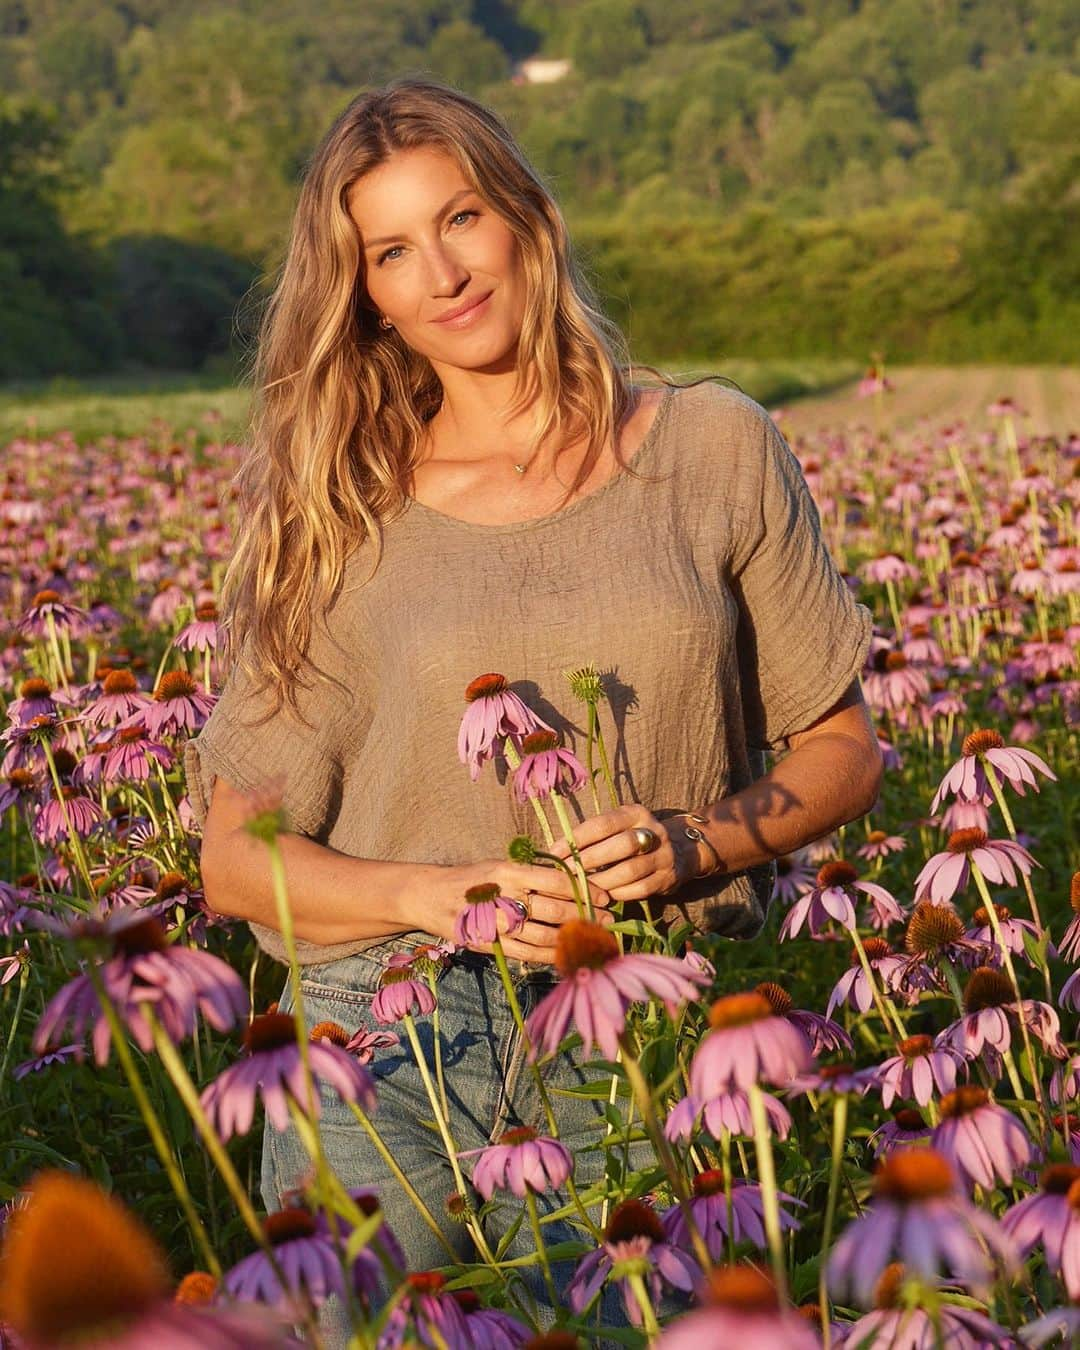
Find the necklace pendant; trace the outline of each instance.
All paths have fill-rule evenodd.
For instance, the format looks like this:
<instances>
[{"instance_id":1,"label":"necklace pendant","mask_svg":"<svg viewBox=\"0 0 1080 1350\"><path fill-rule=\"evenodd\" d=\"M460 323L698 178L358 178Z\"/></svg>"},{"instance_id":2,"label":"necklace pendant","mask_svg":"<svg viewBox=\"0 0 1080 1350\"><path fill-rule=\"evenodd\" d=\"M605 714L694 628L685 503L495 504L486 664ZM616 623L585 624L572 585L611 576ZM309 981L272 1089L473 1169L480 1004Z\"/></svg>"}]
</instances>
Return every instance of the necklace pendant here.
<instances>
[{"instance_id":1,"label":"necklace pendant","mask_svg":"<svg viewBox=\"0 0 1080 1350\"><path fill-rule=\"evenodd\" d=\"M515 463L514 468L517 473L522 474L526 471L527 465L525 464Z\"/></svg>"}]
</instances>

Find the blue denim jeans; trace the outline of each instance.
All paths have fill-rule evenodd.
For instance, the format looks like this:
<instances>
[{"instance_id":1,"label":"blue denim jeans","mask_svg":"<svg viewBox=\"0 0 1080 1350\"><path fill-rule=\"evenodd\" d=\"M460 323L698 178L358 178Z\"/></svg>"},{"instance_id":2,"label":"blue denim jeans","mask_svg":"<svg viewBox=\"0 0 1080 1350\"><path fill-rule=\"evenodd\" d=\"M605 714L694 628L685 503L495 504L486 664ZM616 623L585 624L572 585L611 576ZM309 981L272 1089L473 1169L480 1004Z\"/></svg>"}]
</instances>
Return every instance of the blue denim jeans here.
<instances>
[{"instance_id":1,"label":"blue denim jeans","mask_svg":"<svg viewBox=\"0 0 1080 1350\"><path fill-rule=\"evenodd\" d=\"M496 1143L505 1130L524 1125L549 1134L540 1096L497 969L491 958L467 952L456 955L438 977L437 990L443 1060L452 1135L459 1152ZM379 1099L372 1120L387 1147L443 1229L448 1242L463 1260L478 1260L466 1226L447 1217L446 1201L457 1188L440 1139L433 1128L430 1102L402 1026L400 1045L376 1052L372 1067ZM320 1135L327 1160L345 1186L377 1189L385 1216L415 1272L450 1264L450 1257L393 1176L350 1109L329 1088L321 1091ZM337 1022L348 1032L381 1030L371 1015L371 1001L389 957L416 945L416 935L394 938L343 960L303 968L302 995L308 1029L323 1021ZM622 1151L593 1148L606 1132L602 1101L589 1097L552 1095L560 1137L575 1158L575 1181L580 1192L603 1177L607 1152L620 1167ZM261 1189L268 1210L280 1209L284 1193L297 1186L312 1164L294 1128L280 1133L267 1122L264 1134ZM514 987L524 1016L552 989L554 976L549 967L517 974L511 966ZM525 1207L510 1192L495 1192L501 1206L485 1219L485 1235L493 1249ZM590 1080L568 1053L541 1066L548 1090L578 1086ZM328 1308L322 1319L329 1345L344 1344L347 1336L341 1310ZM529 1223L524 1221L503 1256L523 1256L535 1250ZM546 1245L583 1235L581 1229L558 1220L545 1227ZM434 1063L431 1016L416 1022L429 1065ZM522 1270L534 1299L546 1302L539 1269L533 1265ZM566 1204L562 1194L537 1197L541 1216ZM574 1268L565 1262L553 1267L560 1293ZM603 1320L622 1320L611 1299L604 1299ZM278 1009L291 1012L291 997L287 982ZM475 1159L465 1159L461 1167L467 1179ZM645 1163L635 1145L631 1165Z\"/></svg>"}]
</instances>

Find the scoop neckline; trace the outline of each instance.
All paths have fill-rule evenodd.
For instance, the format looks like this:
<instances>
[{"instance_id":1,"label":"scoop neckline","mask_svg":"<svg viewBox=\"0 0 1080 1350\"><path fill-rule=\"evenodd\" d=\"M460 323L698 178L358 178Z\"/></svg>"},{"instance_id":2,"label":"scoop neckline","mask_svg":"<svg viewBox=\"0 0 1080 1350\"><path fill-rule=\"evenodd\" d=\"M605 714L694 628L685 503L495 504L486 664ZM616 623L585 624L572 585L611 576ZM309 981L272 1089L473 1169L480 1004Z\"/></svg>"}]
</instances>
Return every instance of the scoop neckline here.
<instances>
[{"instance_id":1,"label":"scoop neckline","mask_svg":"<svg viewBox=\"0 0 1080 1350\"><path fill-rule=\"evenodd\" d=\"M489 534L510 533L539 528L573 515L598 498L602 497L629 476L621 467L600 486L561 509L543 515L522 520L494 524L468 521L448 514L425 504L411 496L407 496L406 515L416 509L422 515L460 530ZM626 463L627 467L636 467L656 441L666 419L678 386L668 385L654 415L651 425L634 453Z\"/></svg>"}]
</instances>

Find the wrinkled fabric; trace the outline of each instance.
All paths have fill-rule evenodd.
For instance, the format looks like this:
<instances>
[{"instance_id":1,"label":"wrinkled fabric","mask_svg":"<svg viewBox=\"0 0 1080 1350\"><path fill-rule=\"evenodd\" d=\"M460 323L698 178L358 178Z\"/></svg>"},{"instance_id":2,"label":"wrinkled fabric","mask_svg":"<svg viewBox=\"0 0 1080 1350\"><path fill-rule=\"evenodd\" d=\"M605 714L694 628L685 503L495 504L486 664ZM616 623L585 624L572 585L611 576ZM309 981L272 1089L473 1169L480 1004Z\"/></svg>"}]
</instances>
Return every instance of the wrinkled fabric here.
<instances>
[{"instance_id":1,"label":"wrinkled fabric","mask_svg":"<svg viewBox=\"0 0 1080 1350\"><path fill-rule=\"evenodd\" d=\"M584 760L586 717L563 673L594 662L607 695L598 710L621 800L644 803L658 818L703 808L746 787L765 770L764 756L826 713L860 672L871 641L871 612L856 602L822 540L819 518L797 460L764 408L738 391L710 382L665 391L653 423L625 470L560 511L532 520L485 526L456 519L412 500L385 527L384 556L371 579L371 541L354 550L324 631L317 625L310 655L344 687L317 682L299 698L307 726L283 711L268 719L236 666L203 730L184 747L192 811L202 824L217 774L247 793L281 774L293 830L359 858L450 865L502 858L512 836L538 833L532 805L515 801L503 762L486 765L474 784L456 751L465 687L479 674L496 671ZM766 865L689 883L664 906L662 918L741 938L760 931L771 894L775 867ZM298 943L304 964L339 959L385 940L376 936L327 946ZM253 923L259 945L278 960L285 957L279 933ZM595 812L587 786L567 798L575 822ZM375 901L358 892L357 910ZM601 811L609 800L598 778Z\"/></svg>"}]
</instances>

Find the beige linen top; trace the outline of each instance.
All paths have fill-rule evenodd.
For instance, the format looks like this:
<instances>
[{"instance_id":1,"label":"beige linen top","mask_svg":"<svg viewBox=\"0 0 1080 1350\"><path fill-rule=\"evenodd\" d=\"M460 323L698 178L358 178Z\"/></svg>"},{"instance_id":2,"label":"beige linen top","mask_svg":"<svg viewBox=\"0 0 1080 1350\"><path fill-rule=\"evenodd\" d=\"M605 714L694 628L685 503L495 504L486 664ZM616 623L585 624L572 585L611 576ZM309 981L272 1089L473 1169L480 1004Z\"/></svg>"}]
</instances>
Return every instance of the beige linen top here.
<instances>
[{"instance_id":1,"label":"beige linen top","mask_svg":"<svg viewBox=\"0 0 1080 1350\"><path fill-rule=\"evenodd\" d=\"M476 675L495 671L584 758L585 708L572 697L563 672L593 661L609 695L599 711L621 800L642 802L659 817L701 808L748 785L764 771L763 749L777 749L828 710L861 670L871 639L871 614L854 600L822 540L818 515L796 458L764 408L739 392L713 382L666 390L648 433L629 462L639 478L623 472L554 514L495 526L465 522L412 500L385 528L385 554L370 583L371 541L354 550L327 623L341 649L316 627L311 656L352 690L352 703L322 681L300 698L310 729L283 711L256 729L244 724L266 714L234 668L204 729L184 749L190 804L202 824L216 774L247 792L275 775L286 775L284 803L294 830L351 857L454 865L504 856L513 835L539 835L533 808L515 802L502 760L485 764L475 784L455 752L466 687ZM687 917L697 929L751 937L763 925L775 871L770 865L690 883L669 899L663 918ZM335 960L386 940L380 936L327 946L299 943L304 964ZM279 960L285 955L278 932L252 923L259 946ZM588 788L567 798L572 820L594 813ZM357 889L357 914L376 902Z\"/></svg>"}]
</instances>

